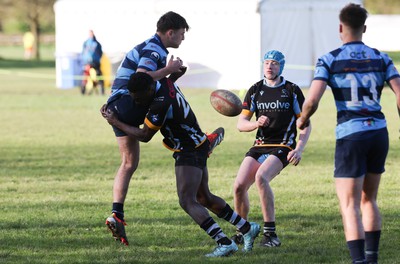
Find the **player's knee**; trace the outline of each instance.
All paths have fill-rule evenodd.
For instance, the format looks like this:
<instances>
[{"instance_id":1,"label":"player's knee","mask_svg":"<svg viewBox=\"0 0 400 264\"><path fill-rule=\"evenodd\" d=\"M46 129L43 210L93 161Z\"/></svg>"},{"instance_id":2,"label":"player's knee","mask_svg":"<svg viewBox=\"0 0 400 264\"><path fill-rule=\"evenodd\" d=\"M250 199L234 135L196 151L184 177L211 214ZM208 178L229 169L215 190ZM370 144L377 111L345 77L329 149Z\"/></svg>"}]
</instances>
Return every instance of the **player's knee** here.
<instances>
[{"instance_id":1,"label":"player's knee","mask_svg":"<svg viewBox=\"0 0 400 264\"><path fill-rule=\"evenodd\" d=\"M179 197L179 203L182 209L183 209L187 212L190 208L192 206L189 206L193 203L191 201L184 197Z\"/></svg>"},{"instance_id":2,"label":"player's knee","mask_svg":"<svg viewBox=\"0 0 400 264\"><path fill-rule=\"evenodd\" d=\"M197 198L198 203L199 203L203 206L207 208L209 208L213 203L213 196L210 195L198 194L196 198Z\"/></svg>"},{"instance_id":3,"label":"player's knee","mask_svg":"<svg viewBox=\"0 0 400 264\"><path fill-rule=\"evenodd\" d=\"M269 185L269 181L268 181L267 177L264 177L266 176L260 174L256 174L255 178L255 182L258 187L264 187Z\"/></svg>"},{"instance_id":4,"label":"player's knee","mask_svg":"<svg viewBox=\"0 0 400 264\"><path fill-rule=\"evenodd\" d=\"M235 196L240 196L244 195L247 191L244 185L239 184L235 184L233 190Z\"/></svg>"},{"instance_id":5,"label":"player's knee","mask_svg":"<svg viewBox=\"0 0 400 264\"><path fill-rule=\"evenodd\" d=\"M138 166L137 162L125 160L123 160L121 164L120 168L128 174L130 174L132 175L136 170Z\"/></svg>"},{"instance_id":6,"label":"player's knee","mask_svg":"<svg viewBox=\"0 0 400 264\"><path fill-rule=\"evenodd\" d=\"M193 204L200 203L195 199L197 198L190 193L191 192L182 191L180 192L178 192L179 202L180 206L186 211L187 211L193 207L195 205Z\"/></svg>"}]
</instances>

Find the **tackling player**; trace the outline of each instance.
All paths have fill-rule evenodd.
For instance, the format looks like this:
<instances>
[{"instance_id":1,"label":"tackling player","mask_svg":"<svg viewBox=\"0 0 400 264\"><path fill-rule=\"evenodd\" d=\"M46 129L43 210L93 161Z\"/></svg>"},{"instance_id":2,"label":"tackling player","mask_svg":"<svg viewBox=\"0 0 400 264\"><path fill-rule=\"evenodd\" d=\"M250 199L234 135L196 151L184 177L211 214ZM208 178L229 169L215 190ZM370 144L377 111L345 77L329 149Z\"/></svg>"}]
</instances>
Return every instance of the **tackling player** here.
<instances>
[{"instance_id":1,"label":"tackling player","mask_svg":"<svg viewBox=\"0 0 400 264\"><path fill-rule=\"evenodd\" d=\"M178 14L173 12L168 12L158 19L156 33L149 39L138 45L128 52L121 64L117 72L112 88L112 92L105 107L115 112L118 118L129 125L136 126L142 125L148 109L135 104L134 100L130 96L127 87L130 76L136 72L147 72L154 80L158 80L174 72L179 72L183 62L178 58L176 61L172 55L167 65L168 48L178 48L185 37L185 32L189 30L189 26L184 18ZM111 231L114 237L122 243L128 246L128 240L125 231L124 208L124 204L131 178L138 166L140 153L139 140L134 136L130 136L117 127L113 126L113 128L119 148L121 159L121 164L114 179L112 213L106 220L106 224Z\"/></svg>"},{"instance_id":2,"label":"tackling player","mask_svg":"<svg viewBox=\"0 0 400 264\"><path fill-rule=\"evenodd\" d=\"M388 134L385 117L381 110L380 100L385 81L391 87L395 94L398 108L400 108L400 76L389 56L362 43L362 36L366 29L365 22L369 12L358 4L348 4L341 11L339 17L340 21L339 32L343 45L319 58L316 67L313 80L306 100L303 106L303 114L297 122L298 128L304 128L309 119L318 108L318 104L327 86L330 86L334 96L337 110L335 165L334 175L346 240L353 263L378 263L378 254L381 229L381 217L376 200L381 176L385 169L385 162L389 146Z\"/></svg>"},{"instance_id":3,"label":"tackling player","mask_svg":"<svg viewBox=\"0 0 400 264\"><path fill-rule=\"evenodd\" d=\"M149 109L142 128L129 125L119 120L111 109L102 108L102 116L112 125L143 142L148 142L159 130L164 137L163 142L164 146L173 151L173 157L175 161L175 169L177 189L180 204L184 211L212 238L216 241L218 245L213 252L206 255L206 257L216 257L229 256L238 250L237 245L225 235L220 227L209 214L209 210L234 225L244 234L244 246L243 250L247 252L252 250L254 240L258 235L261 227L257 224L248 222L235 212L231 208L223 199L211 193L208 184L208 176L207 161L210 150L210 143L212 150L223 138L223 128L218 129L219 137L217 141L210 142L200 128L195 115L179 88L173 82L170 78L165 78L156 83L148 74L139 72L132 75L128 88L135 103Z\"/></svg>"}]
</instances>

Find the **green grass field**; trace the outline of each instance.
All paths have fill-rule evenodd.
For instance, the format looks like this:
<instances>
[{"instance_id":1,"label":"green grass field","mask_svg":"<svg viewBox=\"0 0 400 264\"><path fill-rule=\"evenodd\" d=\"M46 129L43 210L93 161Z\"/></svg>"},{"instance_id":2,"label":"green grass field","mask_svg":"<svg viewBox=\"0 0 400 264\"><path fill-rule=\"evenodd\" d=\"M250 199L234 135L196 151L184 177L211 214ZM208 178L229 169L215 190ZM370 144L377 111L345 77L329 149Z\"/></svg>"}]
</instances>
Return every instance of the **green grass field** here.
<instances>
[{"instance_id":1,"label":"green grass field","mask_svg":"<svg viewBox=\"0 0 400 264\"><path fill-rule=\"evenodd\" d=\"M99 108L106 100L106 96L81 96L78 89L61 90L55 88L54 62L50 58L45 62L33 63L11 60L0 60L0 171L0 263L286 263L351 263L345 241L332 176L333 164L335 113L331 92L327 91L313 120L313 131L301 164L297 167L289 166L272 183L276 200L277 229L283 244L280 248L267 249L258 247L250 254L237 253L233 257L213 260L206 259L202 256L211 251L216 244L179 207L176 191L172 153L162 146L160 134L150 142L141 146L142 153L139 168L132 180L125 207L128 235L130 246L126 247L114 242L104 224L105 218L109 215L112 199L112 187L114 175L119 165L119 154L112 130L99 114ZM241 160L253 141L254 133L239 133L236 129L236 118L230 118L217 114L208 103L210 89L182 89L196 113L203 130L210 132L218 126L224 126L226 130L225 140L214 152L208 162L211 190L228 201L232 205L233 200L232 185ZM391 140L391 147L379 195L379 203L383 218L383 230L381 242L380 263L398 263L398 247L400 239L399 216L400 191L398 182L399 162L399 124L394 97L390 89L385 89L382 98ZM250 220L263 223L257 193L254 187L250 191L251 207ZM227 234L234 235L234 228L222 220L215 218Z\"/></svg>"}]
</instances>

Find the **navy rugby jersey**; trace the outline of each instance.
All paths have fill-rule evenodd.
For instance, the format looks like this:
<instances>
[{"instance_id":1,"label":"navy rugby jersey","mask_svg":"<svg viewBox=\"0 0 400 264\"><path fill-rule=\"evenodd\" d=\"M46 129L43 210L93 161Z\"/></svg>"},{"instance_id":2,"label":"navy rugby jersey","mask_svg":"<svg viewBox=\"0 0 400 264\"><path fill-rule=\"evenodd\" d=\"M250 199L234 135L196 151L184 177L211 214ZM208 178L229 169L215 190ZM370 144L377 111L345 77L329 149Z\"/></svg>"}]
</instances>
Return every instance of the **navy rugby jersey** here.
<instances>
[{"instance_id":1,"label":"navy rugby jersey","mask_svg":"<svg viewBox=\"0 0 400 264\"><path fill-rule=\"evenodd\" d=\"M166 78L159 81L154 99L150 106L150 107L144 122L151 129L160 131L164 137L163 142L164 146L173 151L189 151L193 150L202 144L208 138L201 130L197 121L196 117L189 104L180 90L173 82Z\"/></svg>"},{"instance_id":2,"label":"navy rugby jersey","mask_svg":"<svg viewBox=\"0 0 400 264\"><path fill-rule=\"evenodd\" d=\"M128 82L131 75L136 72L138 68L144 69L148 71L155 71L165 67L167 62L168 50L165 48L157 34L151 37L151 38L136 46L130 51L127 54L124 59L121 63L117 71L112 87L109 102L114 98L122 94L129 94L127 87Z\"/></svg>"},{"instance_id":3,"label":"navy rugby jersey","mask_svg":"<svg viewBox=\"0 0 400 264\"><path fill-rule=\"evenodd\" d=\"M271 147L284 146L294 150L296 143L296 137L297 133L296 124L296 119L300 116L302 107L304 100L304 96L300 88L296 85L286 80L281 76L282 80L281 84L275 87L269 87L264 80L262 80L254 84L248 91L243 102L243 109L241 113L251 118L255 114L257 119L263 115L268 117L270 121L268 127L258 128L254 145L257 146Z\"/></svg>"},{"instance_id":4,"label":"navy rugby jersey","mask_svg":"<svg viewBox=\"0 0 400 264\"><path fill-rule=\"evenodd\" d=\"M384 115L381 111L380 98L385 81L388 82L399 75L392 61L386 54L365 45L363 42L358 41L345 44L339 48L328 53L319 58L316 67L314 75L314 80L321 80L326 82L330 86L333 93L337 110L336 139L344 138L351 139L363 138L366 134L362 132L380 129L386 127L386 123Z\"/></svg>"}]
</instances>

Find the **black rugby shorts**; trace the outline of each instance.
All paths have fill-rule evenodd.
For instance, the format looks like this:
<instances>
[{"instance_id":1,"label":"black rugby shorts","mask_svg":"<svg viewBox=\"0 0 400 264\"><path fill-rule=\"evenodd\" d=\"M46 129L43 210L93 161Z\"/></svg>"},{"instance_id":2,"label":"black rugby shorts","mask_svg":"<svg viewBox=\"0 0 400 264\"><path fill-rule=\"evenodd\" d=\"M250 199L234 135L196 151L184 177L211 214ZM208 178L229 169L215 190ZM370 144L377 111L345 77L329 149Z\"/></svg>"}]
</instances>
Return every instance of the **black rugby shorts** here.
<instances>
[{"instance_id":1,"label":"black rugby shorts","mask_svg":"<svg viewBox=\"0 0 400 264\"><path fill-rule=\"evenodd\" d=\"M245 155L246 157L249 156L253 158L259 162L260 163L262 163L269 155L273 155L277 157L282 163L283 164L283 168L287 166L289 162L288 163L287 157L288 153L292 150L286 147L252 147Z\"/></svg>"},{"instance_id":2,"label":"black rugby shorts","mask_svg":"<svg viewBox=\"0 0 400 264\"><path fill-rule=\"evenodd\" d=\"M202 144L194 150L178 152L174 152L173 156L175 160L175 167L178 166L192 166L197 167L201 169L204 169L207 165L208 154L209 148L209 141L205 140L203 144Z\"/></svg>"},{"instance_id":3,"label":"black rugby shorts","mask_svg":"<svg viewBox=\"0 0 400 264\"><path fill-rule=\"evenodd\" d=\"M367 172L379 174L385 172L385 163L388 152L389 146L388 132L386 128L368 132L371 136L361 140L352 140L340 139L336 140L334 177L353 178L357 178L366 174Z\"/></svg>"}]
</instances>

